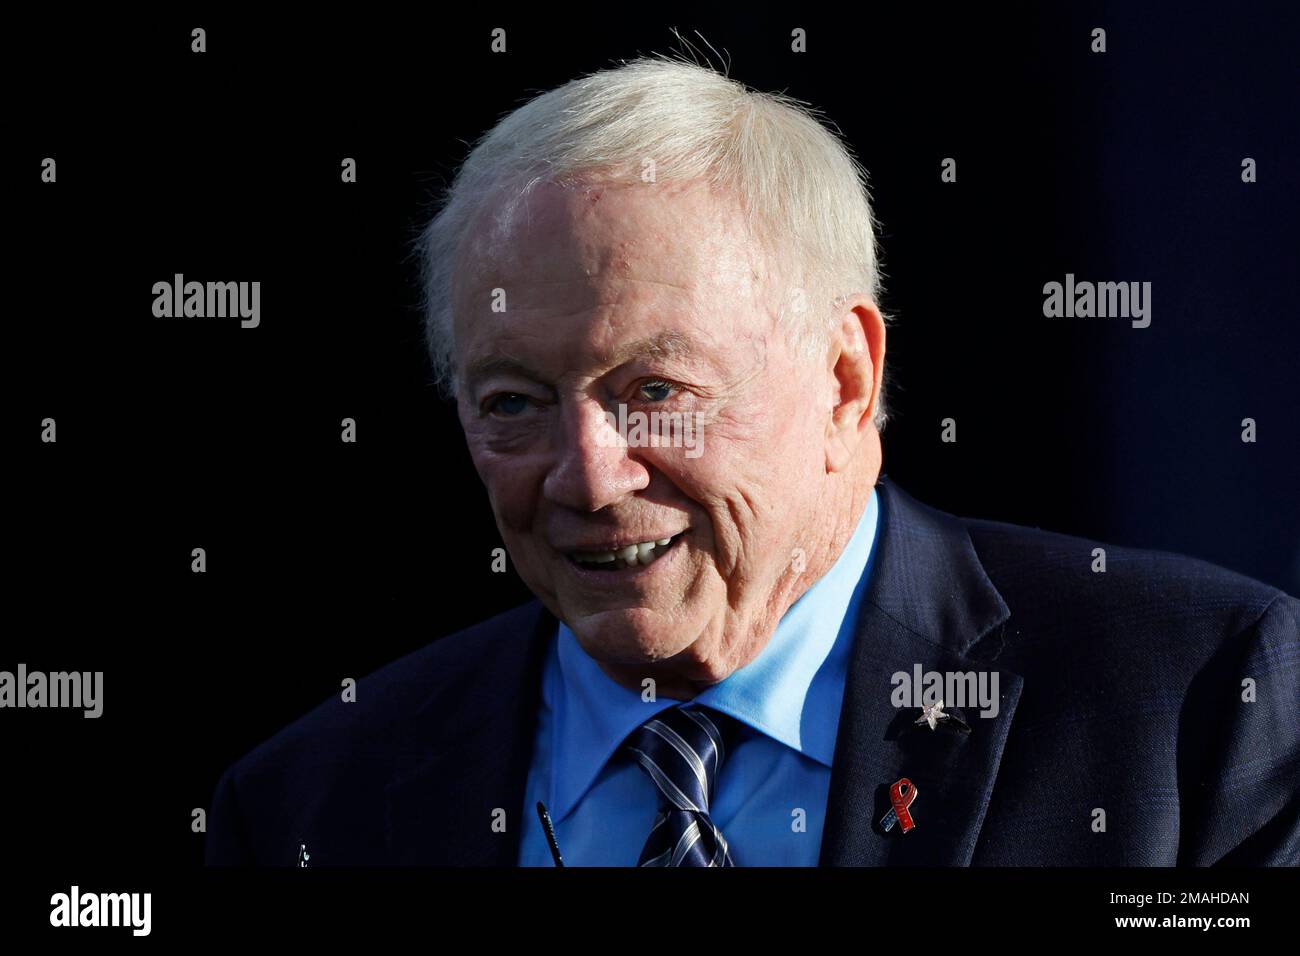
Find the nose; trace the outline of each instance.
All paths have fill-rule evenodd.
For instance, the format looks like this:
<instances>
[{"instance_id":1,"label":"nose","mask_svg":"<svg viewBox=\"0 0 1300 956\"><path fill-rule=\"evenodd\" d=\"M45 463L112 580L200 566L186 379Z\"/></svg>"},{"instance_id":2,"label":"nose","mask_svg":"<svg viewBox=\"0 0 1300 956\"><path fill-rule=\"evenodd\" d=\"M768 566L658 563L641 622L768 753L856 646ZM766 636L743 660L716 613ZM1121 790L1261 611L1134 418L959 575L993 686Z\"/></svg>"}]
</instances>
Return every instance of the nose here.
<instances>
[{"instance_id":1,"label":"nose","mask_svg":"<svg viewBox=\"0 0 1300 956\"><path fill-rule=\"evenodd\" d=\"M598 402L587 398L569 406L561 419L555 460L544 482L543 491L547 498L570 509L587 513L596 512L649 485L650 475L645 465L633 458Z\"/></svg>"}]
</instances>

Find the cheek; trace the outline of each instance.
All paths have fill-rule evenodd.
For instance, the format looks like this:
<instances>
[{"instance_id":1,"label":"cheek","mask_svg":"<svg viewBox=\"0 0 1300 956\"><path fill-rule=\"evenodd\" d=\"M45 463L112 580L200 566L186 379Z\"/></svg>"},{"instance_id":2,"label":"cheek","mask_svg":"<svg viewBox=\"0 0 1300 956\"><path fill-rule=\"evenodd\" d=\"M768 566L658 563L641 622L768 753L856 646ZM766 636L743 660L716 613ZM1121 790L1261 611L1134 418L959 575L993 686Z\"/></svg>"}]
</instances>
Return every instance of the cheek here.
<instances>
[{"instance_id":1,"label":"cheek","mask_svg":"<svg viewBox=\"0 0 1300 956\"><path fill-rule=\"evenodd\" d=\"M493 510L504 532L526 533L531 530L540 481L534 483L522 469L511 467L499 466L493 469L491 477L485 482Z\"/></svg>"},{"instance_id":2,"label":"cheek","mask_svg":"<svg viewBox=\"0 0 1300 956\"><path fill-rule=\"evenodd\" d=\"M544 478L544 470L532 466L515 456L497 454L483 449L470 436L469 445L474 466L487 493L491 507L503 534L507 532L522 533L531 530L536 503L539 498Z\"/></svg>"},{"instance_id":3,"label":"cheek","mask_svg":"<svg viewBox=\"0 0 1300 956\"><path fill-rule=\"evenodd\" d=\"M743 418L738 415L719 422L706 436L698 459L677 458L672 463L674 483L709 512L718 543L748 540L758 547L753 556L791 540L806 511L802 504L816 490L825 474L824 446L815 415L806 408L782 408L779 415L766 408L762 414Z\"/></svg>"},{"instance_id":4,"label":"cheek","mask_svg":"<svg viewBox=\"0 0 1300 956\"><path fill-rule=\"evenodd\" d=\"M701 453L697 461L687 463L702 484L712 488L721 496L729 497L737 491L767 497L798 492L794 485L806 482L823 462L821 442L814 417L804 404L796 402L777 406L765 404L731 408L705 432Z\"/></svg>"}]
</instances>

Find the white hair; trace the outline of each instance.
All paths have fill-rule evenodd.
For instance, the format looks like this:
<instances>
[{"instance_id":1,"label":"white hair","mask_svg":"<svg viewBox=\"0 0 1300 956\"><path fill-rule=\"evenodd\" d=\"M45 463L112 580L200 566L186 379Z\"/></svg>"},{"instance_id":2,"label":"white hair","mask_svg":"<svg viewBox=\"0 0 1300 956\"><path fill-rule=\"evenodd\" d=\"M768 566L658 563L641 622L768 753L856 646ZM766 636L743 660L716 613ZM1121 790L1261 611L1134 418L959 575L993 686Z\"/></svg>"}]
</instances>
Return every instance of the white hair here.
<instances>
[{"instance_id":1,"label":"white hair","mask_svg":"<svg viewBox=\"0 0 1300 956\"><path fill-rule=\"evenodd\" d=\"M652 159L655 182L697 180L735 192L757 236L787 254L802 272L809 306L793 329L802 345L827 343L835 305L862 292L879 302L880 280L873 218L865 173L837 132L823 125L814 109L785 95L758 92L708 67L675 59L645 57L574 80L533 99L507 115L473 147L417 244L423 279L425 337L436 382L448 397L456 394L452 306L458 252L471 227L496 197L518 202L538 184L598 176L638 178ZM875 425L881 429L886 420L883 394L876 397Z\"/></svg>"}]
</instances>

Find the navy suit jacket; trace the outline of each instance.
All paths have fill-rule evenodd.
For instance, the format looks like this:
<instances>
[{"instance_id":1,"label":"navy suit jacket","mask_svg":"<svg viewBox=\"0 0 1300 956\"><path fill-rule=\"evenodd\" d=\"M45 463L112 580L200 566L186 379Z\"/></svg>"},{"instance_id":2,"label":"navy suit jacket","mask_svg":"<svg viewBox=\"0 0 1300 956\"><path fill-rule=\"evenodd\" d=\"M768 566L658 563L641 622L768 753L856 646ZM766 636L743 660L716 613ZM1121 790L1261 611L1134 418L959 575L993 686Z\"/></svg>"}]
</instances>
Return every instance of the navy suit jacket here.
<instances>
[{"instance_id":1,"label":"navy suit jacket","mask_svg":"<svg viewBox=\"0 0 1300 956\"><path fill-rule=\"evenodd\" d=\"M820 855L821 865L1296 865L1300 857L1300 601L1259 582L1186 557L1105 546L1105 572L1093 571L1095 542L1001 523L957 518L924 506L884 478L879 485L882 527L847 674ZM533 809L522 805L538 709L543 654L558 622L536 601L428 645L358 681L355 703L332 698L228 768L215 789L206 841L208 864L295 865L303 843L313 865L515 865L523 827L539 825ZM996 718L955 709L973 729L970 735L912 726L918 711L893 707L891 675L918 665L928 672L998 671L1000 699ZM905 776L917 787L913 831L881 831L889 784Z\"/></svg>"}]
</instances>

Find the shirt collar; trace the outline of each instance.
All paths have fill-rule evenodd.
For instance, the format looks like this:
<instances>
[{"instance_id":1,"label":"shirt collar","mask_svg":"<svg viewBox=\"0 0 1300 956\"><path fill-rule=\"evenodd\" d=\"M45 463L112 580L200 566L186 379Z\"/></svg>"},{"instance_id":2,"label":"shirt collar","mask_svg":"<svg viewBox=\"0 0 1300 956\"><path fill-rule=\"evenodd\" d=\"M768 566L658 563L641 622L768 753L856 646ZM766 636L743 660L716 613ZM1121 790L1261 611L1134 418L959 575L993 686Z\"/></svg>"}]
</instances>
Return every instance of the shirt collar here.
<instances>
[{"instance_id":1,"label":"shirt collar","mask_svg":"<svg viewBox=\"0 0 1300 956\"><path fill-rule=\"evenodd\" d=\"M694 702L724 712L771 738L829 767L832 761L848 655L859 603L867 580L878 524L878 501L874 488L854 533L833 567L793 604L780 621L770 641L754 660L695 697ZM549 812L556 821L565 817L583 796L626 737L649 717L681 702L662 697L652 703L612 680L580 646L574 634L561 622L542 693L554 716Z\"/></svg>"}]
</instances>

